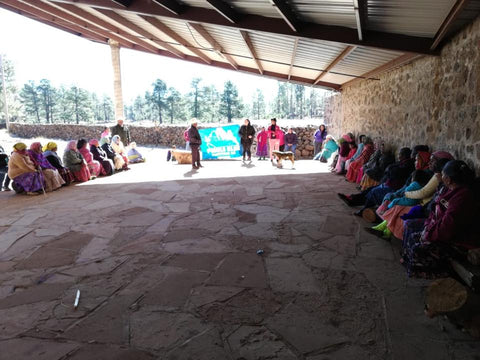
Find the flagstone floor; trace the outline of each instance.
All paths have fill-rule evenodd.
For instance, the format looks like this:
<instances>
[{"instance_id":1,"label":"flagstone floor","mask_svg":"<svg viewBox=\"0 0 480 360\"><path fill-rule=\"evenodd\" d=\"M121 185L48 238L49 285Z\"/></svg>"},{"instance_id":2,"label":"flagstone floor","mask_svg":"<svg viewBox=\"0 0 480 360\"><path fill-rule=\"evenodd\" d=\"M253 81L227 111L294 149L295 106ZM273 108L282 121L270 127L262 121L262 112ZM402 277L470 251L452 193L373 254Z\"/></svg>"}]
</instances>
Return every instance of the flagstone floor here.
<instances>
[{"instance_id":1,"label":"flagstone floor","mask_svg":"<svg viewBox=\"0 0 480 360\"><path fill-rule=\"evenodd\" d=\"M336 198L336 192L354 190L343 178L327 173L322 163L298 160L293 171L287 163L284 169L273 168L269 162L253 162L250 166L237 161L204 162L205 168L193 173L189 167L164 162L163 158L133 167L131 171L66 188L44 196L30 197L0 192L0 359L180 359L204 360L255 359L478 359L480 345L441 318L427 319L423 314L423 298L426 281L408 279L398 260L398 243L388 243L371 236L363 230L364 222L351 215L352 211ZM77 289L81 294L78 309L73 306Z\"/></svg>"}]
</instances>

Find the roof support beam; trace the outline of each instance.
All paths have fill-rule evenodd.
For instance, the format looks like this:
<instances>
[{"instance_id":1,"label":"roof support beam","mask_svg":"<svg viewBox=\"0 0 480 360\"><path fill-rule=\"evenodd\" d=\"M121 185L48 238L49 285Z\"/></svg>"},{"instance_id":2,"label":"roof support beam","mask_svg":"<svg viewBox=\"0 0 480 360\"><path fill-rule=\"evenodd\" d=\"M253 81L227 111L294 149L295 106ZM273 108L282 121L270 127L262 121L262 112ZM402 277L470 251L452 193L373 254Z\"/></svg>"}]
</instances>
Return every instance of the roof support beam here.
<instances>
[{"instance_id":1,"label":"roof support beam","mask_svg":"<svg viewBox=\"0 0 480 360\"><path fill-rule=\"evenodd\" d=\"M367 23L368 9L367 0L353 0L354 4L354 8L356 20L358 36L359 41L363 41L364 39L364 34L366 29Z\"/></svg>"},{"instance_id":2,"label":"roof support beam","mask_svg":"<svg viewBox=\"0 0 480 360\"><path fill-rule=\"evenodd\" d=\"M112 10L96 9L96 10L105 15L109 17L116 22L126 27L136 33L148 39L157 43L162 47L176 56L180 58L184 58L185 54L184 54L178 50L161 39L155 36L149 32L118 14Z\"/></svg>"},{"instance_id":3,"label":"roof support beam","mask_svg":"<svg viewBox=\"0 0 480 360\"><path fill-rule=\"evenodd\" d=\"M432 55L438 55L439 52L430 50L432 42L431 38L427 38L375 31L370 31L363 35L364 41L359 41L357 29L340 26L330 26L313 23L301 22L301 27L298 32L292 30L283 19L266 17L257 15L243 15L233 23L213 9L186 6L183 12L177 16L151 0L136 0L126 9L108 0L49 0L56 2L66 2L78 4L85 4L97 8L107 8L126 11L142 15L167 17L182 20L223 26L250 31L260 31L275 34L337 42L352 45L359 45L403 52L413 52Z\"/></svg>"},{"instance_id":4,"label":"roof support beam","mask_svg":"<svg viewBox=\"0 0 480 360\"><path fill-rule=\"evenodd\" d=\"M142 16L142 18L148 22L153 26L163 33L179 43L193 53L203 60L205 63L209 64L211 63L211 59L193 45L186 40L156 18L152 17Z\"/></svg>"},{"instance_id":5,"label":"roof support beam","mask_svg":"<svg viewBox=\"0 0 480 360\"><path fill-rule=\"evenodd\" d=\"M458 17L463 10L469 2L471 0L457 0L437 32L434 38L434 40L429 50L435 50L444 38L450 28L452 24Z\"/></svg>"},{"instance_id":6,"label":"roof support beam","mask_svg":"<svg viewBox=\"0 0 480 360\"><path fill-rule=\"evenodd\" d=\"M74 5L68 4L62 4L58 3L57 6L85 21L98 25L132 42L137 44L150 52L157 53L159 49L156 47L132 34L127 32L104 20Z\"/></svg>"},{"instance_id":7,"label":"roof support beam","mask_svg":"<svg viewBox=\"0 0 480 360\"><path fill-rule=\"evenodd\" d=\"M238 69L238 65L234 59L229 54L225 53L224 49L222 47L208 32L201 24L195 23L188 23L188 26L190 26L198 32L209 44L214 50L228 61L232 67L236 70Z\"/></svg>"},{"instance_id":8,"label":"roof support beam","mask_svg":"<svg viewBox=\"0 0 480 360\"><path fill-rule=\"evenodd\" d=\"M347 46L327 67L326 69L321 72L314 82L314 84L316 84L336 65L342 60L345 58L355 50L356 46Z\"/></svg>"},{"instance_id":9,"label":"roof support beam","mask_svg":"<svg viewBox=\"0 0 480 360\"><path fill-rule=\"evenodd\" d=\"M247 31L240 30L240 33L252 57L257 66L259 73L263 75L264 71L262 66L259 60L252 42L249 35Z\"/></svg>"},{"instance_id":10,"label":"roof support beam","mask_svg":"<svg viewBox=\"0 0 480 360\"><path fill-rule=\"evenodd\" d=\"M112 0L113 2L122 6L126 8L127 8L131 5L134 0Z\"/></svg>"},{"instance_id":11,"label":"roof support beam","mask_svg":"<svg viewBox=\"0 0 480 360\"><path fill-rule=\"evenodd\" d=\"M175 0L153 0L153 1L172 13L176 15L180 15L184 10L184 6Z\"/></svg>"},{"instance_id":12,"label":"roof support beam","mask_svg":"<svg viewBox=\"0 0 480 360\"><path fill-rule=\"evenodd\" d=\"M342 85L342 90L346 85L351 85L357 82L371 78L371 77L392 69L398 67L405 65L410 62L418 58L422 57L422 55L411 53L407 53L395 59L394 59L389 62L361 75L361 76L354 79L343 84Z\"/></svg>"},{"instance_id":13,"label":"roof support beam","mask_svg":"<svg viewBox=\"0 0 480 360\"><path fill-rule=\"evenodd\" d=\"M288 76L288 80L290 80L294 63L298 46L299 39L297 37L294 42L294 46L292 51L292 55L290 65Z\"/></svg>"},{"instance_id":14,"label":"roof support beam","mask_svg":"<svg viewBox=\"0 0 480 360\"><path fill-rule=\"evenodd\" d=\"M232 23L237 23L240 18L241 17L239 13L231 6L229 4L222 0L207 0L208 3L221 15L225 18Z\"/></svg>"},{"instance_id":15,"label":"roof support beam","mask_svg":"<svg viewBox=\"0 0 480 360\"><path fill-rule=\"evenodd\" d=\"M70 33L77 36L82 37L89 40L104 43L108 43L108 38L99 35L88 31L83 29L78 26L70 24L54 17L44 12L39 11L34 14L26 11L17 7L15 7L5 4L3 0L0 4L0 7L31 19Z\"/></svg>"},{"instance_id":16,"label":"roof support beam","mask_svg":"<svg viewBox=\"0 0 480 360\"><path fill-rule=\"evenodd\" d=\"M287 24L294 32L298 32L300 25L296 15L295 15L290 6L285 0L270 0L270 3L271 2Z\"/></svg>"}]
</instances>

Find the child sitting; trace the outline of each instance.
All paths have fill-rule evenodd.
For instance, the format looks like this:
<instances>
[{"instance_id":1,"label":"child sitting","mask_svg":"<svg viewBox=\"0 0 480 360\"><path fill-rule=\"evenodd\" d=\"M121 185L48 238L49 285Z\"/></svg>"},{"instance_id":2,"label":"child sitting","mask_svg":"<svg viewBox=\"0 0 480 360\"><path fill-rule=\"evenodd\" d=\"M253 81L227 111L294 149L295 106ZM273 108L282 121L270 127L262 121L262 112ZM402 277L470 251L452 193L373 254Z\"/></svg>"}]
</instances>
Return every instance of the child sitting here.
<instances>
[{"instance_id":1,"label":"child sitting","mask_svg":"<svg viewBox=\"0 0 480 360\"><path fill-rule=\"evenodd\" d=\"M420 190L427 184L430 179L432 175L431 173L421 170L416 170L413 174L412 180L411 184L406 187L405 192L414 191ZM404 196L397 198L393 199L388 205L388 209L389 209L396 205L405 206L414 206L420 203L421 199L412 199Z\"/></svg>"},{"instance_id":2,"label":"child sitting","mask_svg":"<svg viewBox=\"0 0 480 360\"><path fill-rule=\"evenodd\" d=\"M130 148L128 151L127 155L129 163L136 163L145 162L146 160L142 155L136 148L136 144L137 143L133 142L131 143L130 144Z\"/></svg>"}]
</instances>

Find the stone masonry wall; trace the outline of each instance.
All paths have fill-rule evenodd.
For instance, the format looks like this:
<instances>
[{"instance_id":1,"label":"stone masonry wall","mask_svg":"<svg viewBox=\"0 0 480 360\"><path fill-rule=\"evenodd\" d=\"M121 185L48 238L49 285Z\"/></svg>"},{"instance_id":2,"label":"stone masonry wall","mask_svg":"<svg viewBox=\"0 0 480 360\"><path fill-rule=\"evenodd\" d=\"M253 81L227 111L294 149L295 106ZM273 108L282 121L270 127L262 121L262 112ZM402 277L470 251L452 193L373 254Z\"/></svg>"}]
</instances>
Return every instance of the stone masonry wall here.
<instances>
[{"instance_id":1,"label":"stone masonry wall","mask_svg":"<svg viewBox=\"0 0 480 360\"><path fill-rule=\"evenodd\" d=\"M347 131L358 133L365 133L373 137L379 136L397 147L427 144L436 150L441 149L448 150L458 158L466 161L480 171L480 17L458 34L444 47L440 57L426 56L407 65L379 75L380 80L364 80L345 87L343 91L333 96L328 102L326 123L330 124L331 132L338 136Z\"/></svg>"},{"instance_id":2,"label":"stone masonry wall","mask_svg":"<svg viewBox=\"0 0 480 360\"><path fill-rule=\"evenodd\" d=\"M40 125L17 123L10 123L10 134L25 138L31 138L42 137L48 139L57 139L68 140L84 138L99 138L105 126L99 126L64 124L44 124ZM140 145L148 145L169 147L175 145L181 149L186 145L183 139L184 126L165 126L149 127L129 126L131 136L133 141ZM297 133L298 139L298 145L296 154L297 158L309 158L313 157L313 134L317 128L310 127L297 127L292 129ZM251 150L255 153L256 149L256 140Z\"/></svg>"}]
</instances>

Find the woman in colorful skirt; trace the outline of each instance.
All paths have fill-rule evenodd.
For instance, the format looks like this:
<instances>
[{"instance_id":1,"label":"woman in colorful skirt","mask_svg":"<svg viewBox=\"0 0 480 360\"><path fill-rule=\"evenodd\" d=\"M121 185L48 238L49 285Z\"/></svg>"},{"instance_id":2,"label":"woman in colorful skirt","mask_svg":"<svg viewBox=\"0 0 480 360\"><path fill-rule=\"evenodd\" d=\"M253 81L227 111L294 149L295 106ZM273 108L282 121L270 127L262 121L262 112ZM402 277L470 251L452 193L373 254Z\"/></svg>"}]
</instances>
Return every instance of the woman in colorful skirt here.
<instances>
[{"instance_id":1,"label":"woman in colorful skirt","mask_svg":"<svg viewBox=\"0 0 480 360\"><path fill-rule=\"evenodd\" d=\"M85 139L80 139L77 143L77 148L78 150L85 160L92 176L97 177L104 174L106 172L102 169L102 165L99 162L94 159L92 154L89 150L87 146L88 146L87 140Z\"/></svg>"},{"instance_id":2,"label":"woman in colorful skirt","mask_svg":"<svg viewBox=\"0 0 480 360\"><path fill-rule=\"evenodd\" d=\"M264 126L262 129L257 135L257 150L256 154L259 158L259 160L265 160L268 155L268 134Z\"/></svg>"},{"instance_id":3,"label":"woman in colorful skirt","mask_svg":"<svg viewBox=\"0 0 480 360\"><path fill-rule=\"evenodd\" d=\"M126 151L123 143L119 135L116 135L112 137L112 139L111 146L115 153L121 156L123 159L126 165L128 164L127 152ZM128 167L124 169L128 170Z\"/></svg>"},{"instance_id":4,"label":"woman in colorful skirt","mask_svg":"<svg viewBox=\"0 0 480 360\"><path fill-rule=\"evenodd\" d=\"M130 163L138 163L145 162L146 160L141 153L137 150L136 146L136 142L131 142L129 146L130 148L127 154L129 164Z\"/></svg>"},{"instance_id":5,"label":"woman in colorful skirt","mask_svg":"<svg viewBox=\"0 0 480 360\"><path fill-rule=\"evenodd\" d=\"M112 160L108 159L107 155L104 150L100 147L99 141L95 139L91 139L89 142L90 146L90 152L92 153L93 159L97 161L101 164L103 173L102 174L102 175L109 176L113 174L114 172L114 165Z\"/></svg>"},{"instance_id":6,"label":"woman in colorful skirt","mask_svg":"<svg viewBox=\"0 0 480 360\"><path fill-rule=\"evenodd\" d=\"M74 177L68 168L64 167L61 159L57 153L57 144L54 142L48 142L43 148L43 155L52 166L57 169L57 170L61 176L65 183L64 185L68 185L74 181Z\"/></svg>"},{"instance_id":7,"label":"woman in colorful skirt","mask_svg":"<svg viewBox=\"0 0 480 360\"><path fill-rule=\"evenodd\" d=\"M8 175L12 181L12 188L18 193L25 193L29 195L35 195L41 193L45 188L45 181L42 173L38 171L28 155L27 150L27 146L23 143L18 143L13 146L14 151L10 157L8 171Z\"/></svg>"},{"instance_id":8,"label":"woman in colorful skirt","mask_svg":"<svg viewBox=\"0 0 480 360\"><path fill-rule=\"evenodd\" d=\"M346 175L346 179L350 182L355 183L359 175L360 171L363 166L370 158L374 151L373 141L368 136L365 140L364 148L360 156L353 162L350 165ZM358 180L358 184L361 180L361 176Z\"/></svg>"},{"instance_id":9,"label":"woman in colorful skirt","mask_svg":"<svg viewBox=\"0 0 480 360\"><path fill-rule=\"evenodd\" d=\"M77 142L73 140L68 143L64 153L63 160L65 165L72 173L74 177L76 182L85 182L91 179L91 174L85 160L77 148Z\"/></svg>"},{"instance_id":10,"label":"woman in colorful skirt","mask_svg":"<svg viewBox=\"0 0 480 360\"><path fill-rule=\"evenodd\" d=\"M45 191L50 192L59 189L65 182L55 167L50 164L43 154L42 147L40 142L35 142L31 144L30 148L27 152L36 169L38 169L43 174L45 181Z\"/></svg>"}]
</instances>

